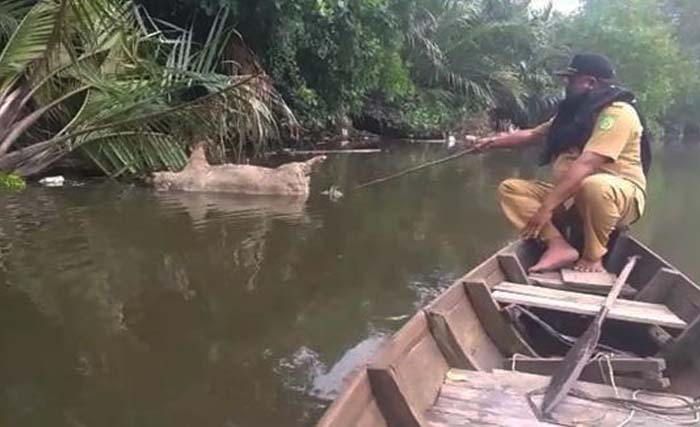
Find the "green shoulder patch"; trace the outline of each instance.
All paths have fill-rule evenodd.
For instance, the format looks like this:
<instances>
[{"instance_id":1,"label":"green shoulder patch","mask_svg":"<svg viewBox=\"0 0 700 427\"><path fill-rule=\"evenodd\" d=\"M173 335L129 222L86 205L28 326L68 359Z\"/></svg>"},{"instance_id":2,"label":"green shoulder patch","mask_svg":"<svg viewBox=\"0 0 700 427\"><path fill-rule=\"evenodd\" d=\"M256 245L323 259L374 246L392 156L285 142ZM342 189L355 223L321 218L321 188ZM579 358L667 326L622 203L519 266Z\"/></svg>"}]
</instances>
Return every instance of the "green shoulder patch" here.
<instances>
[{"instance_id":1,"label":"green shoulder patch","mask_svg":"<svg viewBox=\"0 0 700 427\"><path fill-rule=\"evenodd\" d=\"M605 114L600 117L598 126L600 130L604 131L608 131L612 129L614 125L616 120L615 119L612 115L609 115Z\"/></svg>"}]
</instances>

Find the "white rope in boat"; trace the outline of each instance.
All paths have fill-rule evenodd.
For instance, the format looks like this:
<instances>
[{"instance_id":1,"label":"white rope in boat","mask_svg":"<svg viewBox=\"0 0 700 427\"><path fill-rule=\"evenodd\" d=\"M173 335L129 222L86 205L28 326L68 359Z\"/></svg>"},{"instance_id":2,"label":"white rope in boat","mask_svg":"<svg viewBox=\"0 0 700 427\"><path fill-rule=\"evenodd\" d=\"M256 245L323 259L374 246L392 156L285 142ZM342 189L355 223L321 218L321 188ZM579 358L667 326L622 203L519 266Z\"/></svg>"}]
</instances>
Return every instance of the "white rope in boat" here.
<instances>
[{"instance_id":1,"label":"white rope in boat","mask_svg":"<svg viewBox=\"0 0 700 427\"><path fill-rule=\"evenodd\" d=\"M606 373L604 369L603 362L606 362L607 370L607 378L613 388L616 397L619 398L620 397L618 388L615 381L615 376L614 369L612 365L612 355L607 353L600 352L590 360L597 361L603 379L606 379Z\"/></svg>"},{"instance_id":2,"label":"white rope in boat","mask_svg":"<svg viewBox=\"0 0 700 427\"><path fill-rule=\"evenodd\" d=\"M516 363L518 358L528 359L527 358L529 357L518 353L514 353L511 359L511 371L515 372L516 370Z\"/></svg>"},{"instance_id":3,"label":"white rope in boat","mask_svg":"<svg viewBox=\"0 0 700 427\"><path fill-rule=\"evenodd\" d=\"M630 415L626 421L616 427L623 427L629 423L632 419L637 410L644 412L658 419L672 423L675 425L686 425L697 426L700 422L700 409L698 401L677 394L659 393L643 390L635 390L632 394L631 402L638 402L643 405L645 404L637 399L638 395L643 393L652 396L674 399L681 401L685 404L675 408L671 407L667 408L670 415L665 414L660 410L654 411L648 410L641 406L633 408ZM672 415L682 416L691 414L695 417L691 420L679 420ZM688 408L692 409L692 413L689 410L684 413L677 413L679 408Z\"/></svg>"},{"instance_id":4,"label":"white rope in boat","mask_svg":"<svg viewBox=\"0 0 700 427\"><path fill-rule=\"evenodd\" d=\"M612 362L614 354L599 352L590 360L598 362L602 377L606 378L605 368L607 368L607 376L615 394L615 398L599 398L577 389L571 390L571 395L577 398L630 410L629 415L614 427L625 427L633 420L638 411L643 412L652 417L680 426L700 426L700 398L692 399L677 394L659 393L643 390L636 390L632 392L631 398L622 398L615 380L615 374ZM553 420L562 425L579 426L599 426L605 417L605 413L603 416L587 420L571 420L565 421L556 419L552 416ZM673 406L665 406L639 400L640 394L679 400L683 405ZM532 359L531 357L516 353L511 357L511 371L516 371L518 360ZM543 393L543 389L527 393L531 406L535 407L532 396ZM683 420L678 418L693 415L693 420Z\"/></svg>"}]
</instances>

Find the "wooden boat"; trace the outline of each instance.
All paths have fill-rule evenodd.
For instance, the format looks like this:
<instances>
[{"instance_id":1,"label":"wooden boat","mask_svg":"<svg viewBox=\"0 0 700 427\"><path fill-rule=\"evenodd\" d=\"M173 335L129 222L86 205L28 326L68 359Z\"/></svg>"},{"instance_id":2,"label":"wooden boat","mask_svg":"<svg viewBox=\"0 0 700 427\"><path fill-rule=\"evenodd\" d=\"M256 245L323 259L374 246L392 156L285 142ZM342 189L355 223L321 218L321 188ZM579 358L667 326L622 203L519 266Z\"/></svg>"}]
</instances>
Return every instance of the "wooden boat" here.
<instances>
[{"instance_id":1,"label":"wooden boat","mask_svg":"<svg viewBox=\"0 0 700 427\"><path fill-rule=\"evenodd\" d=\"M371 361L348 378L341 392L316 427L513 426L554 426L554 421L538 419L536 392L546 385L568 347L560 341L574 340L590 322L590 304L598 304L596 292L551 276L546 279L524 275L540 254L542 249L532 242L518 241L507 246L460 279L426 307L417 313L383 345ZM609 351L619 350L617 355L599 357L585 368L576 386L578 392L565 398L556 411L559 425L633 426L700 425L697 402L687 396L700 396L700 288L686 276L631 236L623 234L615 240L605 261L607 270L618 274L629 257L641 256L627 283L630 288L616 304L617 311L605 323L601 341ZM659 411L640 409L630 412L630 403L640 402ZM651 396L641 390L663 391Z\"/></svg>"}]
</instances>

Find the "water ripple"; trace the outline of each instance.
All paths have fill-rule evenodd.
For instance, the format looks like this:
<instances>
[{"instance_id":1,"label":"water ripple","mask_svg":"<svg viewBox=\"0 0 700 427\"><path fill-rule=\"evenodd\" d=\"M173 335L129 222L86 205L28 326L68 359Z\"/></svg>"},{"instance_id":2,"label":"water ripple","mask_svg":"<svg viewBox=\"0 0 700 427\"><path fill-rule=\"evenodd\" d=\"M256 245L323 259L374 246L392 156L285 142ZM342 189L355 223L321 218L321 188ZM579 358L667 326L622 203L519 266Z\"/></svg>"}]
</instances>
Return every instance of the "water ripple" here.
<instances>
[{"instance_id":1,"label":"water ripple","mask_svg":"<svg viewBox=\"0 0 700 427\"><path fill-rule=\"evenodd\" d=\"M354 370L368 361L386 338L386 334L375 334L368 337L345 352L340 359L329 368L322 360L322 356L310 348L303 346L299 348L290 356L280 360L275 371L284 378L287 387L298 392L302 392L319 399L328 401L334 399L343 386L344 382Z\"/></svg>"}]
</instances>

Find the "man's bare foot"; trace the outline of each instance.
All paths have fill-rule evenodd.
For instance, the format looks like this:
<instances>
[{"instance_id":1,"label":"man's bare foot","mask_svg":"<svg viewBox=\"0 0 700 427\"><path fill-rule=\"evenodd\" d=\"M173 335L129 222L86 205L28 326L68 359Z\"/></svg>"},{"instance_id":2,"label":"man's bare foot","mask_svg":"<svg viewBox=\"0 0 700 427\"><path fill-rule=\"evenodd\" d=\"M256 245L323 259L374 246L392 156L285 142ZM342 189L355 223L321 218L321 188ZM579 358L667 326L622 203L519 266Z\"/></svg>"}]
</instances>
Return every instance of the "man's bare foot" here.
<instances>
[{"instance_id":1,"label":"man's bare foot","mask_svg":"<svg viewBox=\"0 0 700 427\"><path fill-rule=\"evenodd\" d=\"M566 267L574 263L579 257L578 251L574 248L563 238L558 238L547 241L548 246L547 249L543 254L538 262L529 269L529 272L535 273L551 271Z\"/></svg>"},{"instance_id":2,"label":"man's bare foot","mask_svg":"<svg viewBox=\"0 0 700 427\"><path fill-rule=\"evenodd\" d=\"M602 263L602 259L595 260L591 260L581 257L575 265L574 268L575 271L584 272L604 272L606 271Z\"/></svg>"}]
</instances>

